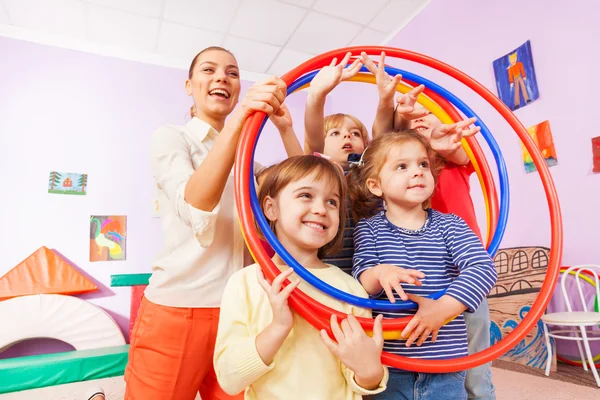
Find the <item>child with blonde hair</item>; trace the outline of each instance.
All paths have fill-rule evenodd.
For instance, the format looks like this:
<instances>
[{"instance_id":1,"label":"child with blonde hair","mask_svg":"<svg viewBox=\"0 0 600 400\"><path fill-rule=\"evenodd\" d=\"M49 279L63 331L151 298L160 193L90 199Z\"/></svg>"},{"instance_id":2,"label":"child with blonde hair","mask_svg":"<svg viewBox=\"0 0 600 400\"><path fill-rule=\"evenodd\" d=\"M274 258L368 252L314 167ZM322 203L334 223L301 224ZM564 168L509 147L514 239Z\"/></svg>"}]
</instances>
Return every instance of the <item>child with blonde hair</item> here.
<instances>
[{"instance_id":1,"label":"child with blonde hair","mask_svg":"<svg viewBox=\"0 0 600 400\"><path fill-rule=\"evenodd\" d=\"M373 338L367 335L353 315L371 317L371 312L331 298L300 279L277 254L272 260L283 272L270 284L265 280L259 265L255 264L235 273L228 282L224 292L215 349L214 364L219 384L229 395L245 391L245 399L361 399L363 395L374 395L386 389L387 371L380 361L383 342L381 317L376 318ZM320 256L337 251L341 243L344 224L346 184L339 168L324 158L309 155L292 157L274 166L267 174L259 189L259 199L261 207L279 241L296 260L321 280L345 292L367 298L367 294L356 280L339 269L320 260ZM296 287L331 308L351 315L339 324L334 316L331 325L336 342L332 341L324 331L320 332L288 307L288 297ZM283 285L288 278L292 283Z\"/></svg>"}]
</instances>

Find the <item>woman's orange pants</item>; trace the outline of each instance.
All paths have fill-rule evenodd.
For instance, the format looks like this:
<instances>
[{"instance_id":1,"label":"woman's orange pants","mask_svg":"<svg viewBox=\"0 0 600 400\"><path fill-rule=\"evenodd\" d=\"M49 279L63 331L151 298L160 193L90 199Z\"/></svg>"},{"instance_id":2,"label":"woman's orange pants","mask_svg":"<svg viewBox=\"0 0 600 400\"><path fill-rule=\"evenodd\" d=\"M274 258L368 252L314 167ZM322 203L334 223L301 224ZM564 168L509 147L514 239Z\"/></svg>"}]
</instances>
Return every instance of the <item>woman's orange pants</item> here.
<instances>
[{"instance_id":1,"label":"woman's orange pants","mask_svg":"<svg viewBox=\"0 0 600 400\"><path fill-rule=\"evenodd\" d=\"M125 372L126 389L125 400L193 400L199 391L203 400L239 400L243 399L243 393L233 396L227 395L219 386L213 366L213 356L220 310L216 308L181 308L169 307L152 303L144 297L141 302L138 314L130 340L129 360Z\"/></svg>"}]
</instances>

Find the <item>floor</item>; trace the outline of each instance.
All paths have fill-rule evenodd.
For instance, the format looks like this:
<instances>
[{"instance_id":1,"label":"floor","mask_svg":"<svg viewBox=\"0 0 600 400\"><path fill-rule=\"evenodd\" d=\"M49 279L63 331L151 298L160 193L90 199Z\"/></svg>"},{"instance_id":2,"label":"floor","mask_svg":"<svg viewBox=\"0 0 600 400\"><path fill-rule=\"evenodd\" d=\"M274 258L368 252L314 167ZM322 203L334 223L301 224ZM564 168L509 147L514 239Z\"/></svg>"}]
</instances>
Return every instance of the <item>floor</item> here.
<instances>
[{"instance_id":1,"label":"floor","mask_svg":"<svg viewBox=\"0 0 600 400\"><path fill-rule=\"evenodd\" d=\"M542 371L503 361L495 361L492 369L494 382L496 387L498 400L563 400L567 398L581 400L600 400L600 389L596 385L590 372L586 373L580 368L559 363L557 372L551 373L550 377L546 377ZM84 394L94 387L100 386L105 390L107 400L122 400L124 395L124 382L122 377L116 377L87 382L82 382L10 394L0 395L0 400L87 400Z\"/></svg>"}]
</instances>

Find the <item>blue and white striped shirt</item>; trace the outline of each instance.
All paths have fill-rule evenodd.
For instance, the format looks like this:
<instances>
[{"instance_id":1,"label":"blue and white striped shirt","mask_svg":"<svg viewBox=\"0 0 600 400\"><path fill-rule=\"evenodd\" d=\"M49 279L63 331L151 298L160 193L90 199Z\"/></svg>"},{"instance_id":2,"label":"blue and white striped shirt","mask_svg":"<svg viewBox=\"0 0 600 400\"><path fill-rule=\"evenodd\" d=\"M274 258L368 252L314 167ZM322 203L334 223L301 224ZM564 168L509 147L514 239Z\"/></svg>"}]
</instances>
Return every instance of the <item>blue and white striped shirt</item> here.
<instances>
[{"instance_id":1,"label":"blue and white striped shirt","mask_svg":"<svg viewBox=\"0 0 600 400\"><path fill-rule=\"evenodd\" d=\"M497 274L494 263L482 245L479 239L461 218L453 214L444 214L429 208L427 219L423 227L417 230L404 229L394 225L387 219L384 210L372 218L360 220L354 231L353 275L356 279L366 270L381 264L391 264L407 269L417 269L427 276L421 280L423 286L418 286L402 283L404 292L421 296L427 296L445 289L447 294L464 304L470 312L474 311L495 285ZM384 350L396 354L413 358L432 359L449 359L468 356L465 317L461 314L440 329L436 342L432 343L430 338L418 348L414 343L411 347L405 347L405 340L392 340L384 342ZM395 318L414 315L416 310L380 311L387 318ZM382 299L388 299L383 292L376 296ZM373 310L373 316L378 314L377 310Z\"/></svg>"}]
</instances>

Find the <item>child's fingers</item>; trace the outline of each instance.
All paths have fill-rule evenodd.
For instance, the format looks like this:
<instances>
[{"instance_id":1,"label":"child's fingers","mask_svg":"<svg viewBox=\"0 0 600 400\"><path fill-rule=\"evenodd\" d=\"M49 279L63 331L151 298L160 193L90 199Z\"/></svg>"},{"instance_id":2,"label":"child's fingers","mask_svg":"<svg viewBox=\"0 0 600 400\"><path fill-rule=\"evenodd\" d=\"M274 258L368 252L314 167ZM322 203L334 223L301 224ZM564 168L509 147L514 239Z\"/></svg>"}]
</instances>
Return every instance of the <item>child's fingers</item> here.
<instances>
[{"instance_id":1,"label":"child's fingers","mask_svg":"<svg viewBox=\"0 0 600 400\"><path fill-rule=\"evenodd\" d=\"M409 115L414 111L414 107L406 105L400 105L400 103L397 107L396 112L403 115Z\"/></svg>"},{"instance_id":2,"label":"child's fingers","mask_svg":"<svg viewBox=\"0 0 600 400\"><path fill-rule=\"evenodd\" d=\"M365 335L364 331L362 327L358 321L355 316L350 314L346 320L348 324L352 334L357 335Z\"/></svg>"},{"instance_id":3,"label":"child's fingers","mask_svg":"<svg viewBox=\"0 0 600 400\"><path fill-rule=\"evenodd\" d=\"M332 353L337 354L338 345L334 342L331 339L324 328L320 331L322 339L324 343L329 349Z\"/></svg>"},{"instance_id":4,"label":"child's fingers","mask_svg":"<svg viewBox=\"0 0 600 400\"><path fill-rule=\"evenodd\" d=\"M431 333L431 329L425 329L421 335L420 336L416 344L417 346L421 346L427 339Z\"/></svg>"},{"instance_id":5,"label":"child's fingers","mask_svg":"<svg viewBox=\"0 0 600 400\"><path fill-rule=\"evenodd\" d=\"M299 279L296 279L284 288L281 290L280 295L283 299L287 299L293 290L299 285L300 281Z\"/></svg>"},{"instance_id":6,"label":"child's fingers","mask_svg":"<svg viewBox=\"0 0 600 400\"><path fill-rule=\"evenodd\" d=\"M386 55L385 52L382 51L380 56L379 67L379 68L384 69L385 65L385 59Z\"/></svg>"},{"instance_id":7,"label":"child's fingers","mask_svg":"<svg viewBox=\"0 0 600 400\"><path fill-rule=\"evenodd\" d=\"M329 66L331 67L335 67L337 64L337 58L333 58Z\"/></svg>"},{"instance_id":8,"label":"child's fingers","mask_svg":"<svg viewBox=\"0 0 600 400\"><path fill-rule=\"evenodd\" d=\"M461 144L460 140L454 143L450 146L449 147L449 151L452 152L457 150L461 148L462 146L462 142Z\"/></svg>"},{"instance_id":9,"label":"child's fingers","mask_svg":"<svg viewBox=\"0 0 600 400\"><path fill-rule=\"evenodd\" d=\"M344 335L337 321L337 316L333 313L330 320L330 324L332 332L338 344L344 340Z\"/></svg>"},{"instance_id":10,"label":"child's fingers","mask_svg":"<svg viewBox=\"0 0 600 400\"><path fill-rule=\"evenodd\" d=\"M351 52L347 52L346 54L339 65L343 68L346 66L352 54Z\"/></svg>"},{"instance_id":11,"label":"child's fingers","mask_svg":"<svg viewBox=\"0 0 600 400\"><path fill-rule=\"evenodd\" d=\"M277 276L273 281L271 287L271 291L274 295L280 292L283 282L293 273L293 269L291 267L284 271Z\"/></svg>"},{"instance_id":12,"label":"child's fingers","mask_svg":"<svg viewBox=\"0 0 600 400\"><path fill-rule=\"evenodd\" d=\"M405 301L409 299L401 286L399 282L393 282L392 285L394 289L401 299L401 300Z\"/></svg>"},{"instance_id":13,"label":"child's fingers","mask_svg":"<svg viewBox=\"0 0 600 400\"><path fill-rule=\"evenodd\" d=\"M376 317L374 324L373 331L373 336L372 338L379 348L382 348L384 340L383 338L383 334L382 323L383 316L381 314Z\"/></svg>"},{"instance_id":14,"label":"child's fingers","mask_svg":"<svg viewBox=\"0 0 600 400\"><path fill-rule=\"evenodd\" d=\"M362 61L363 65L373 74L376 75L377 71L377 68L375 64L372 60L366 53L367 52L363 52L361 53Z\"/></svg>"},{"instance_id":15,"label":"child's fingers","mask_svg":"<svg viewBox=\"0 0 600 400\"><path fill-rule=\"evenodd\" d=\"M405 270L400 274L399 278L401 282L409 283L414 285L421 286L422 284L423 283L419 280L425 278L425 274L419 271L415 270Z\"/></svg>"},{"instance_id":16,"label":"child's fingers","mask_svg":"<svg viewBox=\"0 0 600 400\"><path fill-rule=\"evenodd\" d=\"M425 87L423 84L420 85L414 88L408 92L409 97L414 101L416 101L417 100L419 95L424 91Z\"/></svg>"},{"instance_id":17,"label":"child's fingers","mask_svg":"<svg viewBox=\"0 0 600 400\"><path fill-rule=\"evenodd\" d=\"M432 333L432 342L434 343L436 342L439 330L434 330Z\"/></svg>"},{"instance_id":18,"label":"child's fingers","mask_svg":"<svg viewBox=\"0 0 600 400\"><path fill-rule=\"evenodd\" d=\"M478 133L480 132L481 128L477 126L477 127L465 130L463 130L462 135L464 137L468 137L473 136Z\"/></svg>"},{"instance_id":19,"label":"child's fingers","mask_svg":"<svg viewBox=\"0 0 600 400\"><path fill-rule=\"evenodd\" d=\"M425 117L426 116L430 113L429 112L428 110L414 110L411 112L407 113L402 117L408 120L412 120Z\"/></svg>"},{"instance_id":20,"label":"child's fingers","mask_svg":"<svg viewBox=\"0 0 600 400\"><path fill-rule=\"evenodd\" d=\"M406 343L406 347L410 347L421 335L426 328L422 325L420 324L411 334L409 338L407 339Z\"/></svg>"},{"instance_id":21,"label":"child's fingers","mask_svg":"<svg viewBox=\"0 0 600 400\"><path fill-rule=\"evenodd\" d=\"M266 293L269 294L271 290L271 287L265 278L263 273L261 269L257 267L257 280L259 284Z\"/></svg>"},{"instance_id":22,"label":"child's fingers","mask_svg":"<svg viewBox=\"0 0 600 400\"><path fill-rule=\"evenodd\" d=\"M398 74L394 76L391 81L391 84L394 90L396 90L399 84L402 79L402 75L400 74Z\"/></svg>"},{"instance_id":23,"label":"child's fingers","mask_svg":"<svg viewBox=\"0 0 600 400\"><path fill-rule=\"evenodd\" d=\"M477 118L476 117L472 117L468 119L460 122L464 123L464 126L466 126L474 124L477 120Z\"/></svg>"},{"instance_id":24,"label":"child's fingers","mask_svg":"<svg viewBox=\"0 0 600 400\"><path fill-rule=\"evenodd\" d=\"M400 337L404 338L408 337L412 332L419 324L420 322L420 318L413 316L413 317L408 323L403 330ZM412 300L411 296L408 298Z\"/></svg>"},{"instance_id":25,"label":"child's fingers","mask_svg":"<svg viewBox=\"0 0 600 400\"><path fill-rule=\"evenodd\" d=\"M353 331L347 318L341 321L340 326L343 333L344 337L348 337L353 336ZM349 315L348 319L350 317Z\"/></svg>"},{"instance_id":26,"label":"child's fingers","mask_svg":"<svg viewBox=\"0 0 600 400\"><path fill-rule=\"evenodd\" d=\"M363 64L360 60L361 59L356 59L344 72L344 78L342 79L349 79L355 76L360 70Z\"/></svg>"},{"instance_id":27,"label":"child's fingers","mask_svg":"<svg viewBox=\"0 0 600 400\"><path fill-rule=\"evenodd\" d=\"M387 282L384 284L382 284L382 286L386 294L386 295L391 303L395 303L396 300L391 287Z\"/></svg>"}]
</instances>

